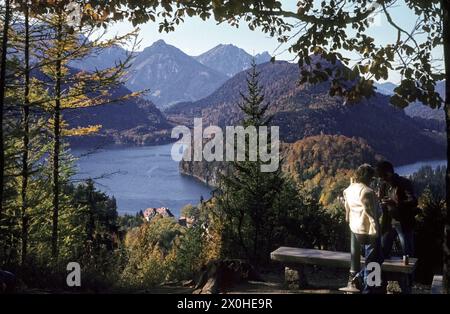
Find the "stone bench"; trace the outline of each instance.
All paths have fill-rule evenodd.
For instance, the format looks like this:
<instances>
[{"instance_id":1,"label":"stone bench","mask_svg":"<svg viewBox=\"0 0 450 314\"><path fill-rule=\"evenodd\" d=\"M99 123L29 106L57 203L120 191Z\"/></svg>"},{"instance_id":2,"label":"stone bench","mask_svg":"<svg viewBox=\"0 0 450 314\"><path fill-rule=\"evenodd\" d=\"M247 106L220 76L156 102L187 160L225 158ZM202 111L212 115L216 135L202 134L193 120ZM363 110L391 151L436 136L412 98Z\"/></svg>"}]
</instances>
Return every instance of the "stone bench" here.
<instances>
[{"instance_id":1,"label":"stone bench","mask_svg":"<svg viewBox=\"0 0 450 314\"><path fill-rule=\"evenodd\" d=\"M431 293L434 294L443 294L443 276L439 275L435 275L433 278L433 281L431 287Z\"/></svg>"},{"instance_id":2,"label":"stone bench","mask_svg":"<svg viewBox=\"0 0 450 314\"><path fill-rule=\"evenodd\" d=\"M286 247L281 247L271 253L271 259L279 262L285 266L285 280L288 287L293 288L303 288L307 286L307 279L304 270L304 265L313 265L340 268L350 268L351 257L350 253L342 252L337 252L321 250ZM381 271L406 275L412 274L415 270L417 262L416 258L410 258L408 266L404 264L402 258L394 257L393 258L384 260ZM361 258L361 264L364 265L364 258ZM403 276L406 278L410 276Z\"/></svg>"}]
</instances>

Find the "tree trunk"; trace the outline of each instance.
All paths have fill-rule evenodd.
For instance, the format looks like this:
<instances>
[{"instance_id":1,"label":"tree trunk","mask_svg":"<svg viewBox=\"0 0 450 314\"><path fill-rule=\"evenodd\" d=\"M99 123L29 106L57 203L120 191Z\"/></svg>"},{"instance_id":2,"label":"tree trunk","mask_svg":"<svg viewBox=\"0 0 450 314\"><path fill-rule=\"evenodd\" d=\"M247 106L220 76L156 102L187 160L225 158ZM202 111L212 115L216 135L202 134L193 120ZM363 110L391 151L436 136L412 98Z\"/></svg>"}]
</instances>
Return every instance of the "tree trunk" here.
<instances>
[{"instance_id":1,"label":"tree trunk","mask_svg":"<svg viewBox=\"0 0 450 314\"><path fill-rule=\"evenodd\" d=\"M62 60L62 24L63 22L61 16L59 14L57 29L57 44L58 49L56 61L56 70L55 93L54 124L54 136L53 159L53 184L52 188L53 192L53 199L52 203L53 207L52 236L52 256L56 261L58 257L58 230L59 208L60 203L59 194L60 187L59 184L59 165L61 125L61 102Z\"/></svg>"},{"instance_id":2,"label":"tree trunk","mask_svg":"<svg viewBox=\"0 0 450 314\"><path fill-rule=\"evenodd\" d=\"M4 176L5 160L3 126L3 117L5 101L6 77L6 63L8 42L8 38L10 19L10 0L5 0L5 14L3 32L2 45L2 49L0 63L0 219L3 211L4 184Z\"/></svg>"},{"instance_id":3,"label":"tree trunk","mask_svg":"<svg viewBox=\"0 0 450 314\"><path fill-rule=\"evenodd\" d=\"M93 195L94 191L94 187L89 181L87 188L88 199L89 215L87 230L87 237L89 244L93 247L94 238L95 222L94 216L95 208L95 201Z\"/></svg>"},{"instance_id":4,"label":"tree trunk","mask_svg":"<svg viewBox=\"0 0 450 314\"><path fill-rule=\"evenodd\" d=\"M29 31L29 9L26 3L24 12L25 18L25 36L24 55L25 69L24 104L22 110L23 143L22 162L22 180L21 193L22 225L22 253L21 257L23 266L25 264L27 256L28 236L28 226L29 220L27 210L28 208L27 197L29 170L29 112L30 98L29 100L30 92L30 63L29 54L30 50Z\"/></svg>"},{"instance_id":5,"label":"tree trunk","mask_svg":"<svg viewBox=\"0 0 450 314\"><path fill-rule=\"evenodd\" d=\"M450 2L447 0L442 0L441 3L443 14L443 38L444 54L446 77L446 88L444 109L445 111L447 134L447 160L450 160L450 78L450 6ZM450 169L447 163L446 178L446 208L445 221L443 257L444 257L443 266L444 290L446 293L450 293Z\"/></svg>"}]
</instances>

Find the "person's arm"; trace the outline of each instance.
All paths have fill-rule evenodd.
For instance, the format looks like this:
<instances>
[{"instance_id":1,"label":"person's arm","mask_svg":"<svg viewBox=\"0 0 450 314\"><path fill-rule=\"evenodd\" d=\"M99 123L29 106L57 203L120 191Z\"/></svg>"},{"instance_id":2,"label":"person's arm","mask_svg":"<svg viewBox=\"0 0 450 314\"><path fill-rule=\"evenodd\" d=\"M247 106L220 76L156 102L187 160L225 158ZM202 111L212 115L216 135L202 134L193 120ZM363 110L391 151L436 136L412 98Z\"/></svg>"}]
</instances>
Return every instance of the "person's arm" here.
<instances>
[{"instance_id":1,"label":"person's arm","mask_svg":"<svg viewBox=\"0 0 450 314\"><path fill-rule=\"evenodd\" d=\"M403 190L404 195L404 199L399 199L398 202L398 207L401 208L410 208L417 207L418 205L418 201L416 196L414 190L412 183L408 180L406 180L400 185Z\"/></svg>"},{"instance_id":2,"label":"person's arm","mask_svg":"<svg viewBox=\"0 0 450 314\"><path fill-rule=\"evenodd\" d=\"M378 209L375 192L371 191L367 191L363 194L362 198L362 202L365 208L365 211L369 218L370 223L375 226L375 227L378 233Z\"/></svg>"},{"instance_id":3,"label":"person's arm","mask_svg":"<svg viewBox=\"0 0 450 314\"><path fill-rule=\"evenodd\" d=\"M346 222L349 222L349 218L350 210L347 200L347 198L345 194L345 192L343 193L344 197L344 201L345 213L345 218Z\"/></svg>"}]
</instances>

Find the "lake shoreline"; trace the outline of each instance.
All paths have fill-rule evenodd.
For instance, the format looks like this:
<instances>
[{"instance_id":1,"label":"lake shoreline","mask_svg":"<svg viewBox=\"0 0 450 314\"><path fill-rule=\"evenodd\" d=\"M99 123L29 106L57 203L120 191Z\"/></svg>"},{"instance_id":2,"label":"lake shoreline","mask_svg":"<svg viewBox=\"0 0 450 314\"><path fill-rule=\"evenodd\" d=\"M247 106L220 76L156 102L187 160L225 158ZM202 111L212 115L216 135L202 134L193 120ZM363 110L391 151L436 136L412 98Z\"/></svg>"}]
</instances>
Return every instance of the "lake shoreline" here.
<instances>
[{"instance_id":1,"label":"lake shoreline","mask_svg":"<svg viewBox=\"0 0 450 314\"><path fill-rule=\"evenodd\" d=\"M199 203L201 198L209 200L212 189L196 179L183 175L179 172L179 164L171 158L171 144L157 146L137 147L117 146L99 149L92 152L81 150L71 150L75 156L83 156L76 161L78 172L74 178L100 177L104 173L116 173L106 178L97 180L96 185L98 189L110 196L114 196L117 201L119 215L129 214L133 215L148 208L168 207L173 214L178 217L183 207L190 204L195 205Z\"/></svg>"},{"instance_id":2,"label":"lake shoreline","mask_svg":"<svg viewBox=\"0 0 450 314\"><path fill-rule=\"evenodd\" d=\"M176 217L180 216L181 209L188 204L195 205L199 203L201 198L206 200L211 198L215 187L209 184L202 179L185 172L180 168L180 164L171 158L171 144L150 146L114 145L93 149L71 149L71 153L77 158L76 164L78 171L74 178L79 179L96 178L106 174L111 174L105 178L96 180L97 188L108 195L117 198L118 212L121 216L128 214L133 215L148 208L168 207ZM434 168L447 164L444 159L434 159L394 167L401 176L409 176L423 166L429 165Z\"/></svg>"}]
</instances>

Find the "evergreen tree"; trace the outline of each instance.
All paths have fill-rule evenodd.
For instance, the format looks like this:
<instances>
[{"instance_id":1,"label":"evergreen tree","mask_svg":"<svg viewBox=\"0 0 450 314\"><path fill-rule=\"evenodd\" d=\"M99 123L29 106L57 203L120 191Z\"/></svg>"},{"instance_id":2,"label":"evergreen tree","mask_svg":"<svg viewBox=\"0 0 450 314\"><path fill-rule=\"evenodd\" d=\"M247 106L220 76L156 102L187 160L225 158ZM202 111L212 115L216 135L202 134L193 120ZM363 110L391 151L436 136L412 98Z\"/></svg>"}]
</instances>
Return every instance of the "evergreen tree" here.
<instances>
[{"instance_id":1,"label":"evergreen tree","mask_svg":"<svg viewBox=\"0 0 450 314\"><path fill-rule=\"evenodd\" d=\"M218 205L225 219L224 238L225 245L224 249L226 255L237 257L247 257L254 265L259 265L267 261L272 244L272 237L271 232L277 223L279 216L275 204L283 186L283 180L280 168L274 172L261 172L262 163L258 148L256 161L250 161L250 154L249 139L246 137L246 161L236 161L231 163L228 175L221 176L220 188L223 194L219 197ZM247 79L248 95L242 95L243 103L239 105L245 116L243 123L243 127L255 127L259 135L259 126L268 126L270 118L267 114L268 104L264 103L263 91L259 85L259 75L254 61Z\"/></svg>"}]
</instances>

